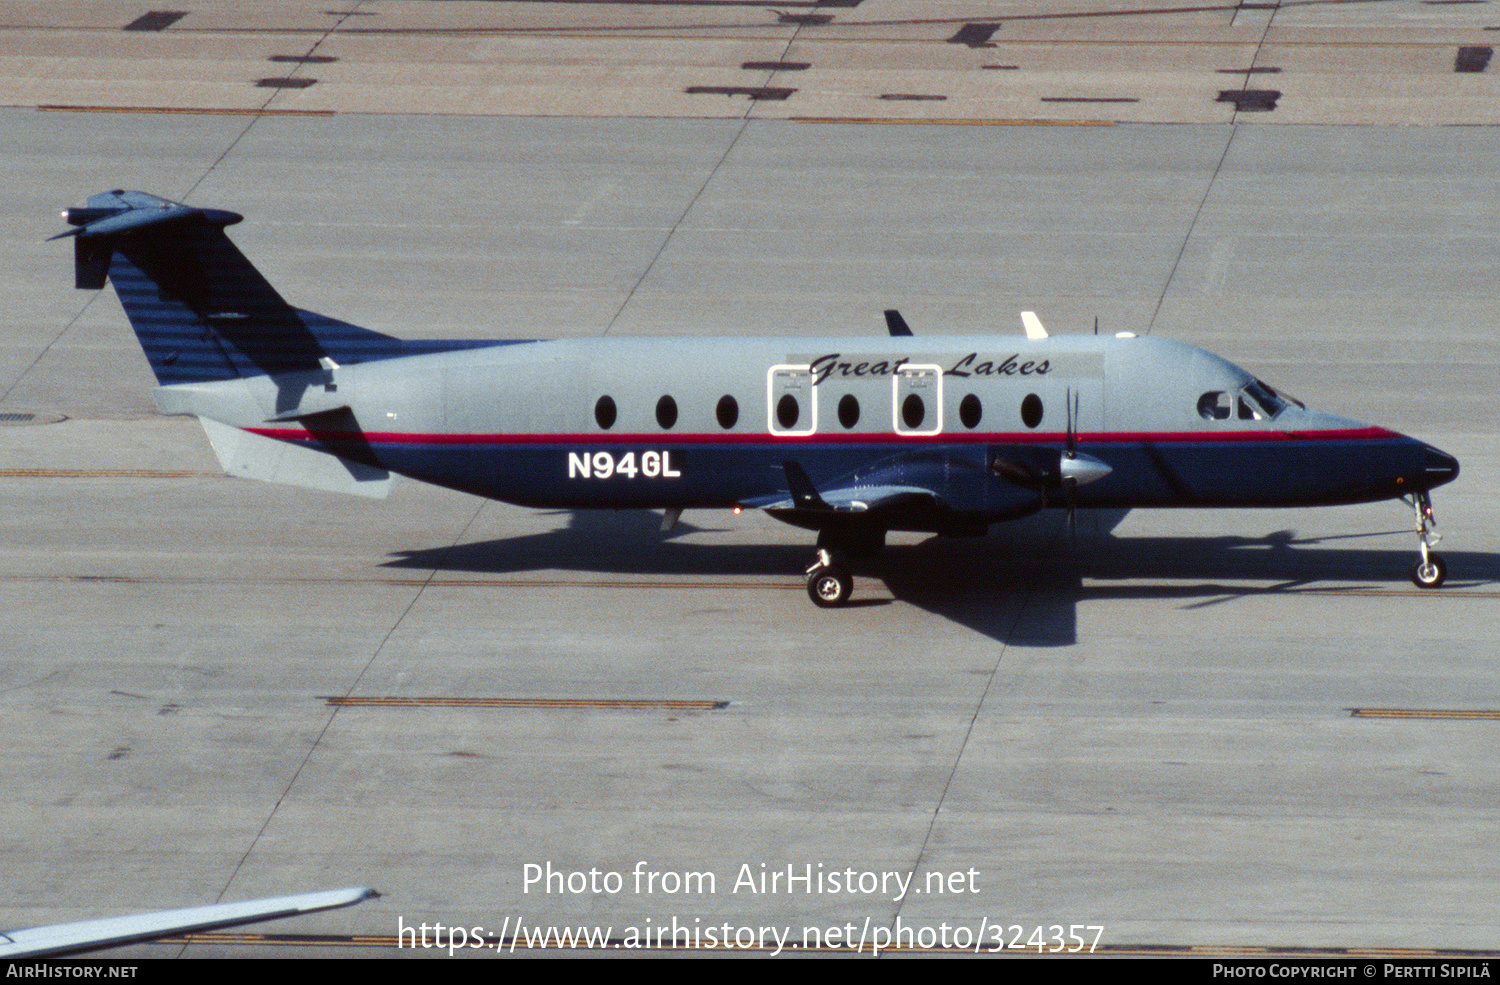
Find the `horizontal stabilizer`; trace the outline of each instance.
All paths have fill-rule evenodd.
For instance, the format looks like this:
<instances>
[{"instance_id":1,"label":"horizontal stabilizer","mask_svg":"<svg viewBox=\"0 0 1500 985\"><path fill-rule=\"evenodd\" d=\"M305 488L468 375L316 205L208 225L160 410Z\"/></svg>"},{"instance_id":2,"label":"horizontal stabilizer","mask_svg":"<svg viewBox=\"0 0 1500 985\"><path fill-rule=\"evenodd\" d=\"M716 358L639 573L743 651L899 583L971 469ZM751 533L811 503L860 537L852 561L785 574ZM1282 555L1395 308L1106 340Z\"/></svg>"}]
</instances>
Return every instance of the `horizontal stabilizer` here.
<instances>
[{"instance_id":1,"label":"horizontal stabilizer","mask_svg":"<svg viewBox=\"0 0 1500 985\"><path fill-rule=\"evenodd\" d=\"M242 215L225 210L191 207L142 192L116 190L89 197L88 206L63 210L62 217L75 228L53 236L48 241L75 236L75 286L80 289L97 290L103 288L113 254L121 238L152 229L159 229L197 219L212 227L222 228L242 221Z\"/></svg>"},{"instance_id":2,"label":"horizontal stabilizer","mask_svg":"<svg viewBox=\"0 0 1500 985\"><path fill-rule=\"evenodd\" d=\"M207 418L199 418L225 473L232 476L379 499L388 496L394 477L386 470L247 432Z\"/></svg>"},{"instance_id":3,"label":"horizontal stabilizer","mask_svg":"<svg viewBox=\"0 0 1500 985\"><path fill-rule=\"evenodd\" d=\"M242 221L243 217L227 210L203 209L171 202L141 193L125 193L143 197L147 202L133 204L122 200L118 206L79 208L66 210L63 215L75 228L53 236L52 240L73 236L87 238L127 234L200 216L211 225L222 227ZM91 203L102 196L93 196Z\"/></svg>"}]
</instances>

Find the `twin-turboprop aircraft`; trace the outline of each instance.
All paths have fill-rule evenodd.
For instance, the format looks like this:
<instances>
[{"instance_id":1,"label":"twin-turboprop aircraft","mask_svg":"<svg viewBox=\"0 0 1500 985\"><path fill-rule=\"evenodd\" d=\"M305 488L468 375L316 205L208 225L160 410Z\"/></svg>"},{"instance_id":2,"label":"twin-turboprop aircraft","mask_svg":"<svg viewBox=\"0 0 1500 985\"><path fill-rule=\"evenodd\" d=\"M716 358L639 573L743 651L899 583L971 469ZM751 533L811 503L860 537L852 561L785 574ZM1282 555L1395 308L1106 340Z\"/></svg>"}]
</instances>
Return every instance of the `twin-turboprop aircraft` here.
<instances>
[{"instance_id":1,"label":"twin-turboprop aircraft","mask_svg":"<svg viewBox=\"0 0 1500 985\"><path fill-rule=\"evenodd\" d=\"M1049 337L1034 313L1022 312L1024 337L915 337L897 311L886 311L888 336L872 338L612 339L537 341L404 341L289 306L223 233L239 214L178 204L140 192L111 191L63 213L75 242L77 287L98 290L111 280L160 384L155 399L162 413L197 415L230 474L379 496L395 474L519 505L560 508L664 508L668 530L686 508L757 508L817 534L818 551L807 573L808 595L820 606L840 606L853 592L847 556L878 551L890 530L968 536L1045 508L1316 506L1403 498L1414 509L1419 554L1410 576L1420 587L1435 588L1446 578L1428 491L1458 476L1456 459L1411 437L1309 409L1220 358L1185 344L1135 335Z\"/></svg>"}]
</instances>

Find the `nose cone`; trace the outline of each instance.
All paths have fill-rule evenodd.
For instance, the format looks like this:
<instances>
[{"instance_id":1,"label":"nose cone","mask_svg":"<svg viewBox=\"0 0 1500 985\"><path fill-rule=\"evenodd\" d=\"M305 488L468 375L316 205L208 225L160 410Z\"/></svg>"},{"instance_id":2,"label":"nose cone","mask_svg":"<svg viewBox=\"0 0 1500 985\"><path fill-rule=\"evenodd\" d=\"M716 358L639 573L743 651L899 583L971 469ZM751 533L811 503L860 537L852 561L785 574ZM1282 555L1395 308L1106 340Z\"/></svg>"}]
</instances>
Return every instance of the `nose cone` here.
<instances>
[{"instance_id":1,"label":"nose cone","mask_svg":"<svg viewBox=\"0 0 1500 985\"><path fill-rule=\"evenodd\" d=\"M1458 476L1460 468L1456 458L1432 446L1424 445L1422 451L1422 462L1423 474L1422 483L1423 489L1431 489L1449 482Z\"/></svg>"}]
</instances>

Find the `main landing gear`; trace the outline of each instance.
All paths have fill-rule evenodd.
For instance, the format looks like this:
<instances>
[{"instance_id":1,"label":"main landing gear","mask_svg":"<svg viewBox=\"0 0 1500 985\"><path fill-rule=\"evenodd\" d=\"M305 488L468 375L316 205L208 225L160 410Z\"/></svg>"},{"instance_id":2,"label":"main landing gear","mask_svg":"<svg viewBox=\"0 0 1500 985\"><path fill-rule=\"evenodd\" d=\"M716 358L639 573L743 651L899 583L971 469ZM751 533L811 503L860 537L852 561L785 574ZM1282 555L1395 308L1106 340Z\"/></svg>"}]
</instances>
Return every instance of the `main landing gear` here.
<instances>
[{"instance_id":1,"label":"main landing gear","mask_svg":"<svg viewBox=\"0 0 1500 985\"><path fill-rule=\"evenodd\" d=\"M852 527L838 530L819 530L816 557L806 570L808 595L817 606L828 608L841 606L848 602L853 590L853 578L846 558L870 558L884 550L887 531L879 528Z\"/></svg>"},{"instance_id":2,"label":"main landing gear","mask_svg":"<svg viewBox=\"0 0 1500 985\"><path fill-rule=\"evenodd\" d=\"M846 565L827 548L819 548L812 564L807 570L806 586L810 599L819 607L830 608L844 605L852 595L853 577Z\"/></svg>"},{"instance_id":3,"label":"main landing gear","mask_svg":"<svg viewBox=\"0 0 1500 985\"><path fill-rule=\"evenodd\" d=\"M1440 587L1446 579L1446 565L1442 558L1430 549L1441 541L1441 534L1437 533L1433 508L1429 494L1425 491L1413 494L1409 499L1413 507L1419 541L1420 556L1411 569L1411 579L1418 588L1433 589Z\"/></svg>"}]
</instances>

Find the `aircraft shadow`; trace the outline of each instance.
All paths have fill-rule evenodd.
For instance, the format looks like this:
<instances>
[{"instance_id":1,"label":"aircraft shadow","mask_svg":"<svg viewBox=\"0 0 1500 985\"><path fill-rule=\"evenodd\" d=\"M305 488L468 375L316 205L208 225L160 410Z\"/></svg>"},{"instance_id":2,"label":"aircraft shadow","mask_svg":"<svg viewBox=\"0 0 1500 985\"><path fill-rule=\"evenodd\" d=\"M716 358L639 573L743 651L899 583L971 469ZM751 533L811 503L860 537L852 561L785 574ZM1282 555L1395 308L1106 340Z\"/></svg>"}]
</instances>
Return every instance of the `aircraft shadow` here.
<instances>
[{"instance_id":1,"label":"aircraft shadow","mask_svg":"<svg viewBox=\"0 0 1500 985\"><path fill-rule=\"evenodd\" d=\"M1259 537L1117 537L1111 532L1124 511L1083 513L1071 535L1060 512L999 525L986 538L932 539L913 545L893 545L875 556L850 561L857 579L882 581L897 601L931 612L1006 645L1050 647L1077 643L1077 603L1092 599L1180 600L1184 607L1215 605L1244 596L1355 584L1390 589L1412 588L1406 576L1415 555L1415 536L1389 537L1392 548L1359 546L1368 535L1300 539L1290 530ZM506 539L399 553L386 567L486 574L511 574L558 570L628 575L695 576L774 576L797 580L811 557L811 534L806 545L712 545L682 541L683 533L713 531L682 521L669 538L659 533L660 513L623 509L619 511L558 511L570 519L561 529ZM1451 588L1500 582L1500 554L1445 550ZM857 585L853 605L880 605Z\"/></svg>"}]
</instances>

